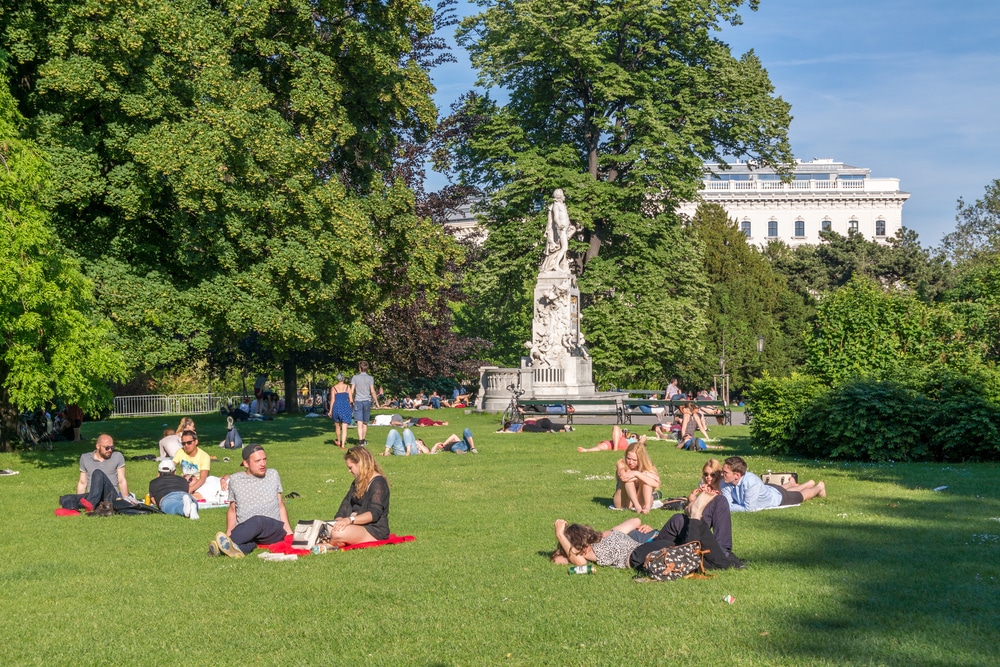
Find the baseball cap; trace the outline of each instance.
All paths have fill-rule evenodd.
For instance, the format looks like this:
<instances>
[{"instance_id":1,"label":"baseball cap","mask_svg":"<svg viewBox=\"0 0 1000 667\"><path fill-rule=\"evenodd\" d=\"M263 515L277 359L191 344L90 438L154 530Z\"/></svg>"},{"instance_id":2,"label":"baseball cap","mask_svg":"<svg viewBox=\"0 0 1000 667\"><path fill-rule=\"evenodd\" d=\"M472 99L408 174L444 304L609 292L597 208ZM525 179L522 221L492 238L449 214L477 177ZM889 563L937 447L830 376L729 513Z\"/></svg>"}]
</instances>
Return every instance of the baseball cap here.
<instances>
[{"instance_id":1,"label":"baseball cap","mask_svg":"<svg viewBox=\"0 0 1000 667\"><path fill-rule=\"evenodd\" d=\"M258 451L264 451L263 445L258 444L252 444L245 446L242 450L242 460L247 461L252 454Z\"/></svg>"},{"instance_id":2,"label":"baseball cap","mask_svg":"<svg viewBox=\"0 0 1000 667\"><path fill-rule=\"evenodd\" d=\"M165 472L174 473L176 468L176 467L173 461L168 459L168 460L161 461L158 467L159 472Z\"/></svg>"}]
</instances>

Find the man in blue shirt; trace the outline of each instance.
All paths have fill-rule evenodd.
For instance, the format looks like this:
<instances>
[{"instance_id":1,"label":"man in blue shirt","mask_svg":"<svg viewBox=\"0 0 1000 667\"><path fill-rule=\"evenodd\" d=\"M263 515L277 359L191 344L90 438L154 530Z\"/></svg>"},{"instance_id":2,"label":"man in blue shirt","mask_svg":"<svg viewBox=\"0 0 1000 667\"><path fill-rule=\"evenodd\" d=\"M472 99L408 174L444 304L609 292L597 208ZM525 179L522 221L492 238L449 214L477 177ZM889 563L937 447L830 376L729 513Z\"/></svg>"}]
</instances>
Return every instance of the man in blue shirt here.
<instances>
[{"instance_id":1,"label":"man in blue shirt","mask_svg":"<svg viewBox=\"0 0 1000 667\"><path fill-rule=\"evenodd\" d=\"M729 503L731 512L748 512L799 504L817 496L826 497L825 483L810 480L802 484L790 483L784 486L766 484L755 474L748 472L745 460L737 456L726 458L723 468L721 493Z\"/></svg>"}]
</instances>

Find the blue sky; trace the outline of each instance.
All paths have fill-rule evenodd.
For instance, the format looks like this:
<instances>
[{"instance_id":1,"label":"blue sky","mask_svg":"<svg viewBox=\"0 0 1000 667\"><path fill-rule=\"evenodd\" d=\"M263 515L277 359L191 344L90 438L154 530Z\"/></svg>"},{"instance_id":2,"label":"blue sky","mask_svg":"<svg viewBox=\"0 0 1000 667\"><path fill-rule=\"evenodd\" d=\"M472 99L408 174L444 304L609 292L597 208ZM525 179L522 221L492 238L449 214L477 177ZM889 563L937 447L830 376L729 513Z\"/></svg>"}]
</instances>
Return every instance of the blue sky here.
<instances>
[{"instance_id":1,"label":"blue sky","mask_svg":"<svg viewBox=\"0 0 1000 667\"><path fill-rule=\"evenodd\" d=\"M744 25L724 29L721 36L737 55L753 49L769 73L776 93L792 105L791 145L797 159L824 157L871 169L873 177L899 177L901 189L912 194L903 209L903 225L917 231L924 246L936 246L943 235L954 229L956 200L961 196L970 202L983 196L985 186L1000 175L1000 0L962 0L952 3L935 0L846 0L824 3L795 0L762 0L759 12L743 11ZM435 69L436 101L444 114L457 97L474 86L475 76L464 49L455 48L459 63ZM461 2L461 15L476 13L475 4ZM433 176L427 186L437 188L444 180Z\"/></svg>"}]
</instances>

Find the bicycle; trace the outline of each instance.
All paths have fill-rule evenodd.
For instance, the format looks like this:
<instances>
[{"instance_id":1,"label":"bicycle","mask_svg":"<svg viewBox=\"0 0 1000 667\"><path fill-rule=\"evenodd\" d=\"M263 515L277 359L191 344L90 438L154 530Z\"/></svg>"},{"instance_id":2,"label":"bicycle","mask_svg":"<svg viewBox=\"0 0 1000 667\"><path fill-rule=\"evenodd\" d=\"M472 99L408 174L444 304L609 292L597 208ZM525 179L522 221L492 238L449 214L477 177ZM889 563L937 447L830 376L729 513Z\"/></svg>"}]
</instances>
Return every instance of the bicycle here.
<instances>
[{"instance_id":1,"label":"bicycle","mask_svg":"<svg viewBox=\"0 0 1000 667\"><path fill-rule=\"evenodd\" d=\"M501 430L511 424L519 424L523 423L523 413L518 402L518 398L526 392L518 388L513 384L509 384L506 389L511 393L511 399L509 404L502 414L500 425Z\"/></svg>"}]
</instances>

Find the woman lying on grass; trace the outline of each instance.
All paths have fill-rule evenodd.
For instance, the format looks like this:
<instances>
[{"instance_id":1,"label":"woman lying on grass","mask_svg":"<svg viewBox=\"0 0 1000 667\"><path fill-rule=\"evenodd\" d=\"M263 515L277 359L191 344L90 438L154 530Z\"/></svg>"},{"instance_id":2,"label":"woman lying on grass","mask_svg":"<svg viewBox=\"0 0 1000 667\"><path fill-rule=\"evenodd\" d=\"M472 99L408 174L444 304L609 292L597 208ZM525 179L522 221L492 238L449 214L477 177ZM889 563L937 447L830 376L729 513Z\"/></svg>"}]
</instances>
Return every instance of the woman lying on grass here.
<instances>
[{"instance_id":1,"label":"woman lying on grass","mask_svg":"<svg viewBox=\"0 0 1000 667\"><path fill-rule=\"evenodd\" d=\"M627 508L642 514L648 514L653 504L653 494L660 486L660 478L657 470L649 458L645 445L646 438L642 435L637 442L629 445L623 458L616 463L616 488L613 499L613 507L618 510Z\"/></svg>"},{"instance_id":2,"label":"woman lying on grass","mask_svg":"<svg viewBox=\"0 0 1000 667\"><path fill-rule=\"evenodd\" d=\"M629 445L638 441L638 437L626 430L622 429L617 425L614 425L612 432L611 440L604 440L600 442L595 446L591 448L578 447L578 452L586 453L602 451L625 450Z\"/></svg>"},{"instance_id":3,"label":"woman lying on grass","mask_svg":"<svg viewBox=\"0 0 1000 667\"><path fill-rule=\"evenodd\" d=\"M388 539L389 533L388 519L389 507L389 486L379 466L369 451L364 446L354 446L344 454L347 467L354 479L332 523L331 536L329 542L332 546L339 547L365 542Z\"/></svg>"},{"instance_id":4,"label":"woman lying on grass","mask_svg":"<svg viewBox=\"0 0 1000 667\"><path fill-rule=\"evenodd\" d=\"M702 549L708 550L704 560L706 569L727 569L732 566L712 533L702 521L702 514L706 505L715 498L707 494L700 494L688 509L689 515L688 526L682 543L672 539L661 539L659 534L652 540L641 542L642 535L652 535L652 530L647 526L641 524L638 518L630 519L601 534L588 526L577 524L569 524L561 518L555 522L555 533L559 546L549 559L554 563L563 564L584 565L588 562L625 569L629 568L638 569L642 568L648 555L657 550L696 540L700 542Z\"/></svg>"}]
</instances>

